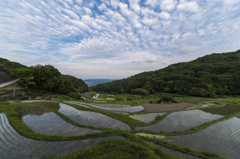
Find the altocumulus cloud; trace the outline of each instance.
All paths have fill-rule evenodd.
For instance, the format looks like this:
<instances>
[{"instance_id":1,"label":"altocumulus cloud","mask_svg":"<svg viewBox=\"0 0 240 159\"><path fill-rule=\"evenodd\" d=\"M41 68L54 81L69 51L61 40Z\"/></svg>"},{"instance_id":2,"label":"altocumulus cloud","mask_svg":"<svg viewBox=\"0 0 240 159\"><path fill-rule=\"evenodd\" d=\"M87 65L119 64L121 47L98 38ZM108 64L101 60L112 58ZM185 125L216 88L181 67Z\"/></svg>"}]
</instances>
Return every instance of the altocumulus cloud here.
<instances>
[{"instance_id":1,"label":"altocumulus cloud","mask_svg":"<svg viewBox=\"0 0 240 159\"><path fill-rule=\"evenodd\" d=\"M54 65L63 73L71 74L81 78L123 78L144 71L160 69L170 64L178 62L188 61L213 52L220 52L233 51L239 49L240 23L240 2L237 0L215 0L211 1L195 0L95 0L88 1L80 0L2 0L0 3L0 45L1 57L28 65L32 65L37 63Z\"/></svg>"}]
</instances>

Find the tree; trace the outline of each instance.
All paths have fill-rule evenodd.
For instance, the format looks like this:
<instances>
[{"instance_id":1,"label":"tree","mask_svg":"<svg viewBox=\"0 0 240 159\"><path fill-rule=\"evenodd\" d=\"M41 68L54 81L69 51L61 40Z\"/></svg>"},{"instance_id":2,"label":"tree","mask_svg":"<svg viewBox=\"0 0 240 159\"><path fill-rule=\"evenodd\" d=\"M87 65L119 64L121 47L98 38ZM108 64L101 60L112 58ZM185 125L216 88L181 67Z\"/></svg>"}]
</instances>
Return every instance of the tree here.
<instances>
[{"instance_id":1,"label":"tree","mask_svg":"<svg viewBox=\"0 0 240 159\"><path fill-rule=\"evenodd\" d=\"M20 84L26 89L35 89L36 87L36 83L34 81L34 77L31 69L25 68L16 68L18 69L13 69L12 72L13 74L11 75L15 78L20 78L21 80L20 79Z\"/></svg>"}]
</instances>

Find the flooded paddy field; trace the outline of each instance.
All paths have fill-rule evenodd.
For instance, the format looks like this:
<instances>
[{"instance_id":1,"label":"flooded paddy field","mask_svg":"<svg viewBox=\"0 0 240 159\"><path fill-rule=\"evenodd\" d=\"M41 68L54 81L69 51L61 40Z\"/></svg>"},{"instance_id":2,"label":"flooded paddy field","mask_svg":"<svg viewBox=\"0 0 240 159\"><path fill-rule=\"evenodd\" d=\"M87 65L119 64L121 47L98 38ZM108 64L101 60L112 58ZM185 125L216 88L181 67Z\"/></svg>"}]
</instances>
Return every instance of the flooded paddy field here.
<instances>
[{"instance_id":1,"label":"flooded paddy field","mask_svg":"<svg viewBox=\"0 0 240 159\"><path fill-rule=\"evenodd\" d=\"M37 133L40 133L50 135L59 135L66 136L77 135L81 135L89 133L100 132L99 130L95 130L87 128L83 128L75 126L67 122L61 118L53 112L51 112L44 108L40 106L36 105L26 105L21 107L25 108L24 109L24 115L22 118L23 122L34 131Z\"/></svg>"},{"instance_id":2,"label":"flooded paddy field","mask_svg":"<svg viewBox=\"0 0 240 159\"><path fill-rule=\"evenodd\" d=\"M82 102L74 102L76 101L72 102L65 101L63 102L75 104L90 108L95 108L99 109L112 111L121 112L121 111L127 113L134 113L139 112L144 110L144 107L140 106L135 106L123 105L121 108L121 105L117 104L119 105L109 104L110 105L103 104L105 105L97 104L89 104Z\"/></svg>"},{"instance_id":3,"label":"flooded paddy field","mask_svg":"<svg viewBox=\"0 0 240 159\"><path fill-rule=\"evenodd\" d=\"M50 156L57 156L69 153L76 150L93 146L94 145L103 140L119 139L123 139L125 140L127 139L121 136L117 136L101 137L90 139L82 139L70 141L40 141L27 138L20 135L16 132L10 124L5 114L4 113L0 113L0 139L1 137L0 144L0 158L22 159L26 159L39 158L45 156L45 157Z\"/></svg>"},{"instance_id":4,"label":"flooded paddy field","mask_svg":"<svg viewBox=\"0 0 240 159\"><path fill-rule=\"evenodd\" d=\"M81 124L94 126L98 127L115 128L113 129L119 128L123 130L131 130L130 126L123 122L100 113L88 111L82 111L78 110L75 108L65 104L61 103L59 104L60 108L59 107L58 111L66 116L70 117L73 120Z\"/></svg>"},{"instance_id":5,"label":"flooded paddy field","mask_svg":"<svg viewBox=\"0 0 240 159\"><path fill-rule=\"evenodd\" d=\"M179 131L183 131L207 122L224 117L220 115L215 115L210 113L206 113L200 110L189 110L187 111L182 111L174 112L170 114L158 123L152 125L141 127L136 127L137 130L145 129L146 130L150 130L156 132L162 131L167 132Z\"/></svg>"},{"instance_id":6,"label":"flooded paddy field","mask_svg":"<svg viewBox=\"0 0 240 159\"><path fill-rule=\"evenodd\" d=\"M225 105L212 107L198 107L198 109L187 110L189 107L193 108L195 106L186 107L180 110L176 110L166 116L157 123L151 125L147 124L154 120L156 116L162 116L169 111L139 114L138 111L136 114L129 116L121 116L125 119L119 118L115 119L109 111L108 113L113 117L100 113L103 110L108 110L112 112L117 112L121 105L109 104L92 104L75 101L68 101L68 103L74 104L88 108L90 108L94 111L87 111L79 110L72 106L65 104L52 101L46 101L38 102L39 104L35 105L30 101L24 104L25 103L15 104L24 108L24 114L22 118L23 123L30 127L34 132L50 135L59 135L63 136L80 135L104 131L102 130L83 128L73 125L67 122L58 116L56 111L55 112L49 111L46 107L56 110L62 114L70 118L74 121L80 124L98 127L112 128L114 129L119 128L123 130L131 130L130 125L138 130L142 129L157 132L161 131L166 132L172 132L177 135L171 136L158 134L148 134L147 136L156 138L178 145L196 150L200 152L208 152L218 154L218 155L230 158L240 158L240 137L240 116L233 117L227 120L224 120L190 134L180 135L176 134L180 132L176 132L190 129L197 126L223 117L223 116L238 112L240 106L227 104ZM18 158L38 158L44 156L48 156L52 155L56 156L61 154L65 154L84 147L85 142L87 147L93 145L102 140L115 139L114 137L101 137L93 139L86 139L70 141L37 141L20 136L10 125L6 124L8 121L5 114L1 113L0 138L0 158L13 158L14 155L20 154ZM184 158L194 158L196 157L155 144L149 143L155 147L176 156ZM136 107L124 104L122 108L129 111L129 108L133 108ZM138 133L138 135L146 136L144 133ZM17 143L20 147L15 146L14 143ZM124 138L124 137L118 136L116 138ZM53 152L50 151L52 145ZM9 153L14 150L14 154ZM130 117L137 120L133 120L128 117ZM123 113L128 113L127 111ZM48 144L51 146L46 146Z\"/></svg>"},{"instance_id":7,"label":"flooded paddy field","mask_svg":"<svg viewBox=\"0 0 240 159\"><path fill-rule=\"evenodd\" d=\"M130 117L137 120L147 123L151 123L150 122L155 120L155 118L157 115L161 116L165 114L164 112L160 113L151 113L136 115L132 115L128 117Z\"/></svg>"},{"instance_id":8,"label":"flooded paddy field","mask_svg":"<svg viewBox=\"0 0 240 159\"><path fill-rule=\"evenodd\" d=\"M217 123L199 131L194 133L184 135L172 136L167 136L164 138L162 138L162 140L179 145L193 149L201 152L202 151L214 153L224 157L235 159L236 159L240 158L240 120L238 115L237 117L233 117L227 120Z\"/></svg>"},{"instance_id":9,"label":"flooded paddy field","mask_svg":"<svg viewBox=\"0 0 240 159\"><path fill-rule=\"evenodd\" d=\"M209 108L201 109L202 111L214 114L224 115L228 115L233 113L240 112L240 105L228 104L226 104L222 106Z\"/></svg>"}]
</instances>

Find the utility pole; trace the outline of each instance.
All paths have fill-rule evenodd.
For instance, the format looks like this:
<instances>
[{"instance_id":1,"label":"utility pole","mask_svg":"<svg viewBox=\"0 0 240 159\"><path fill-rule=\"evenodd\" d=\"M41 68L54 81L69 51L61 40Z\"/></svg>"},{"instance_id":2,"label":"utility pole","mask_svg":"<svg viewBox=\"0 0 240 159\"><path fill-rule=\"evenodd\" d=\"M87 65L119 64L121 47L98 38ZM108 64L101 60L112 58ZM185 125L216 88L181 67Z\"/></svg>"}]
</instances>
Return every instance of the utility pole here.
<instances>
[{"instance_id":1,"label":"utility pole","mask_svg":"<svg viewBox=\"0 0 240 159\"><path fill-rule=\"evenodd\" d=\"M15 97L15 89L16 85L14 85L14 90L13 97Z\"/></svg>"},{"instance_id":2,"label":"utility pole","mask_svg":"<svg viewBox=\"0 0 240 159\"><path fill-rule=\"evenodd\" d=\"M80 94L81 97L80 98L82 99L81 93L82 95L82 88Z\"/></svg>"},{"instance_id":3,"label":"utility pole","mask_svg":"<svg viewBox=\"0 0 240 159\"><path fill-rule=\"evenodd\" d=\"M121 115L122 113L122 94L124 90L123 89L122 87L121 90Z\"/></svg>"}]
</instances>

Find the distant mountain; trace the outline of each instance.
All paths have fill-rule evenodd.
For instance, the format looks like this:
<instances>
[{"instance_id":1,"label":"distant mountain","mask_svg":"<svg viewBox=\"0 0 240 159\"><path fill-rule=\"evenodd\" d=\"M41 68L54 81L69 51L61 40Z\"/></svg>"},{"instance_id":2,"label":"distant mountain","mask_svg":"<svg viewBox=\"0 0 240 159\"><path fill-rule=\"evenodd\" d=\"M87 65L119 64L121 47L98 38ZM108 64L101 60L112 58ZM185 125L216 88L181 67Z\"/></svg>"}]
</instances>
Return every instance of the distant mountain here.
<instances>
[{"instance_id":1,"label":"distant mountain","mask_svg":"<svg viewBox=\"0 0 240 159\"><path fill-rule=\"evenodd\" d=\"M192 61L173 64L165 68L154 71L145 72L123 79L103 84L101 84L91 87L91 91L92 90L100 92L105 92L109 93L114 92L120 93L122 87L124 89L124 93L138 93L147 94L146 91L150 93L158 92L173 93L188 95L207 97L215 97L215 95L240 95L240 50L239 50L235 52L221 53L213 53L213 54L204 56Z\"/></svg>"},{"instance_id":2,"label":"distant mountain","mask_svg":"<svg viewBox=\"0 0 240 159\"><path fill-rule=\"evenodd\" d=\"M92 86L99 84L110 82L117 80L118 79L87 79L83 80L89 87Z\"/></svg>"}]
</instances>

